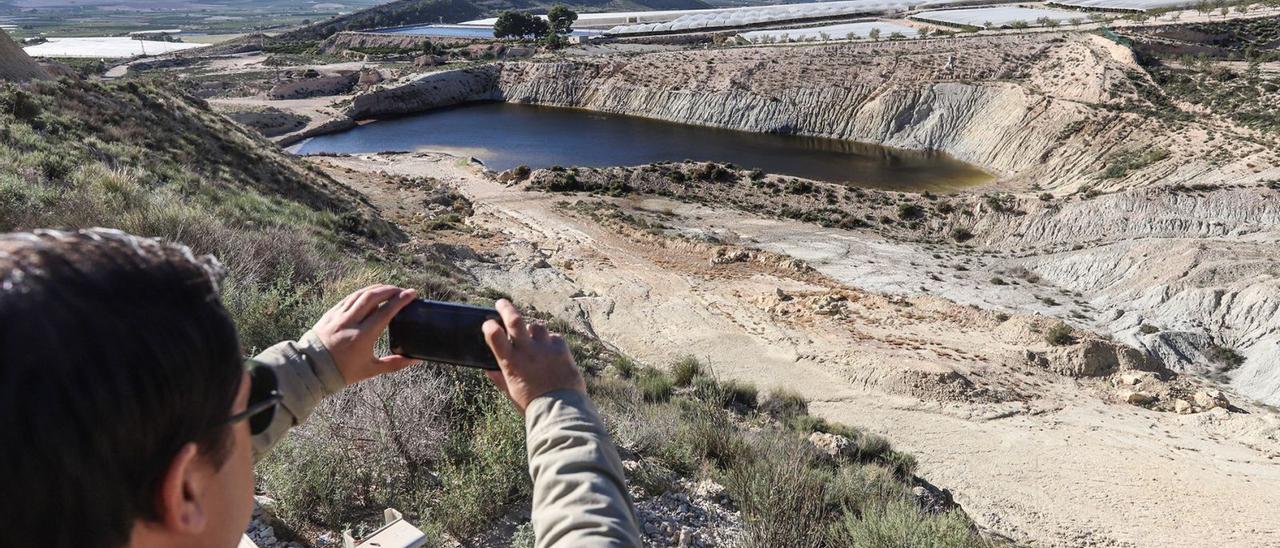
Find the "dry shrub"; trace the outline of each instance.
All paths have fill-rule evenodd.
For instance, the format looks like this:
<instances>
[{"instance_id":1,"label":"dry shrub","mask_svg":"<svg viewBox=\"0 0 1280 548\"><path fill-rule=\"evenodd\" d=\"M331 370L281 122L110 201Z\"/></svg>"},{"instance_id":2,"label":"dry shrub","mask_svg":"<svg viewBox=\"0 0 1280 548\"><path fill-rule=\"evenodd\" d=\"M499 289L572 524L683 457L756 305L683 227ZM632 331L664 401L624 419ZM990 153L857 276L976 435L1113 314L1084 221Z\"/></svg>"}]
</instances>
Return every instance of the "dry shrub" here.
<instances>
[{"instance_id":1,"label":"dry shrub","mask_svg":"<svg viewBox=\"0 0 1280 548\"><path fill-rule=\"evenodd\" d=\"M793 417L808 414L808 400L803 396L791 390L780 388L771 390L760 406L760 410L775 419L785 421Z\"/></svg>"},{"instance_id":2,"label":"dry shrub","mask_svg":"<svg viewBox=\"0 0 1280 548\"><path fill-rule=\"evenodd\" d=\"M990 545L974 532L970 523L962 513L954 510L935 515L926 514L912 500L900 499L867 508L858 517L848 513L833 530L834 544L839 545L872 548L970 548Z\"/></svg>"},{"instance_id":3,"label":"dry shrub","mask_svg":"<svg viewBox=\"0 0 1280 548\"><path fill-rule=\"evenodd\" d=\"M446 447L449 436L450 389L447 379L428 368L412 368L366 381L325 399L303 426L296 428L257 467L264 489L276 499L281 517L291 523L316 522L336 529L389 507L416 500L434 483L427 472Z\"/></svg>"},{"instance_id":4,"label":"dry shrub","mask_svg":"<svg viewBox=\"0 0 1280 548\"><path fill-rule=\"evenodd\" d=\"M817 457L812 446L791 436L767 434L755 441L756 457L726 470L723 482L743 515L746 533L743 545L750 547L814 547L823 545L826 529L827 514L824 502L830 473L815 466Z\"/></svg>"}]
</instances>

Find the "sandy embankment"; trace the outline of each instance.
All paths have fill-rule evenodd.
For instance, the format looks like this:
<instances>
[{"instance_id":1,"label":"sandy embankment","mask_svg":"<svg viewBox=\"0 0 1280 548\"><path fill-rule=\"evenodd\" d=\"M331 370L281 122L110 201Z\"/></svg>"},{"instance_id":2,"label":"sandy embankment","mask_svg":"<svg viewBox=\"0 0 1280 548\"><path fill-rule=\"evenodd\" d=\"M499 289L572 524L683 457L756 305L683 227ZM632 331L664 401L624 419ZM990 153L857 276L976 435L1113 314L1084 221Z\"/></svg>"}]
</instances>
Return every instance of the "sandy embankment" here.
<instances>
[{"instance_id":1,"label":"sandy embankment","mask_svg":"<svg viewBox=\"0 0 1280 548\"><path fill-rule=\"evenodd\" d=\"M751 263L710 264L705 247L666 244L607 227L556 205L564 196L525 192L496 184L455 158L427 155L316 160L364 171L434 176L457 184L477 204L473 222L497 262L475 262L472 270L485 283L583 324L627 353L656 364L690 352L709 361L720 376L805 392L820 415L884 433L920 458L922 475L957 492L960 503L984 527L1042 546L1263 546L1280 537L1273 509L1280 504L1280 419L1265 409L1244 405L1245 414L1218 410L1190 415L1156 412L1114 401L1108 381L1066 377L1026 363L1025 350L1046 350L1042 336L1026 331L1032 316L1017 316L1002 323L991 314L938 297L888 297L859 289L859 280L882 286L896 265L930 263L935 252L857 232L844 232L845 245L860 246L857 253L829 253L819 269L865 273L839 282L828 276ZM812 226L656 200L645 200L635 212L658 211L667 225L771 241L773 249L813 250ZM386 209L404 210L392 190L367 181L352 183ZM837 315L814 313L813 306L828 306L832 293L849 299ZM866 264L886 261L878 277ZM1018 286L1000 292L1027 291ZM779 299L779 288L792 300Z\"/></svg>"}]
</instances>

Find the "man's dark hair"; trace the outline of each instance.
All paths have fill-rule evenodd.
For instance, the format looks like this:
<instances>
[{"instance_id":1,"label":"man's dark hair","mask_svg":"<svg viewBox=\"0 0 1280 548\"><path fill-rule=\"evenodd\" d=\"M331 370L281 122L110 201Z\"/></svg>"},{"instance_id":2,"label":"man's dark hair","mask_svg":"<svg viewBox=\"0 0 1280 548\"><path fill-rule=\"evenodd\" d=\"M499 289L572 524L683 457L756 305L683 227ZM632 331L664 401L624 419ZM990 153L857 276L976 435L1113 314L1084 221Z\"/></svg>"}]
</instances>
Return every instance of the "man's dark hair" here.
<instances>
[{"instance_id":1,"label":"man's dark hair","mask_svg":"<svg viewBox=\"0 0 1280 548\"><path fill-rule=\"evenodd\" d=\"M194 442L218 466L226 460L230 437L225 423L242 379L241 355L235 329L217 294L217 261L195 258L188 248L102 228L74 232L44 231L0 235L0 447L0 546L117 547L127 542L135 519L157 519L156 490L172 459L185 443Z\"/></svg>"}]
</instances>

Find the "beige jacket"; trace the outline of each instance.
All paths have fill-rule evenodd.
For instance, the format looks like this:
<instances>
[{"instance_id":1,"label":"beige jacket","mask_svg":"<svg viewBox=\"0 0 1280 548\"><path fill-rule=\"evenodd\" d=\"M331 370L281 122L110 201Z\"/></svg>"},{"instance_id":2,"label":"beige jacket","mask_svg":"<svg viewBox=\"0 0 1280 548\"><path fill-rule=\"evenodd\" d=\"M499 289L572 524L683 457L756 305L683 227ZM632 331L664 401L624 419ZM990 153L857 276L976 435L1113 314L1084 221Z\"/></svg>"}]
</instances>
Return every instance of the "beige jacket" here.
<instances>
[{"instance_id":1,"label":"beige jacket","mask_svg":"<svg viewBox=\"0 0 1280 548\"><path fill-rule=\"evenodd\" d=\"M533 484L531 516L537 548L556 546L609 547L641 546L640 535L634 506L626 488L622 464L597 412L588 397L575 391L561 390L539 397L527 407L525 416L529 469ZM289 429L303 422L323 398L343 388L345 384L330 354L315 333L307 332L297 341L286 341L273 346L252 359L255 365L273 368L283 400L269 428L253 439L255 460L281 440Z\"/></svg>"}]
</instances>

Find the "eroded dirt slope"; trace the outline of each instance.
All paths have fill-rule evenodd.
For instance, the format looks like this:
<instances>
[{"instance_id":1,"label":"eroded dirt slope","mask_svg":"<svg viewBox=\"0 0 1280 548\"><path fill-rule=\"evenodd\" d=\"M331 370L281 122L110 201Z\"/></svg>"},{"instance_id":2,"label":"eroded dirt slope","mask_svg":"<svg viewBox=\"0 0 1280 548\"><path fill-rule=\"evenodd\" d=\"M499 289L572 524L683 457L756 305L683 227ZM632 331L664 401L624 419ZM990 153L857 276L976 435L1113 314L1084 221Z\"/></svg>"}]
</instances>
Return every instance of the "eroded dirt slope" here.
<instances>
[{"instance_id":1,"label":"eroded dirt slope","mask_svg":"<svg viewBox=\"0 0 1280 548\"><path fill-rule=\"evenodd\" d=\"M805 392L822 415L889 434L920 457L924 473L962 494L960 502L984 527L1043 546L1262 546L1280 534L1270 517L1280 483L1278 421L1274 414L1247 404L1183 415L1134 406L1119 399L1117 387L1131 381L1176 392L1205 389L1199 380L1170 376L1158 364L1126 355L1123 348L1080 332L1080 343L1056 348L1044 341L1045 319L1028 314L1003 315L938 297L884 295L826 275L834 266L899 257L904 263L929 260L926 252L846 231L848 237L881 251L830 260L816 270L785 255L724 243L813 230L805 225L656 199L601 201L527 192L491 181L474 166L448 156L426 154L317 159L321 164L366 171L433 175L457 185L475 204L474 244L491 258L474 262L471 269L486 283L577 322L639 359L660 364L690 352L711 362L717 375ZM395 200L384 188L380 200Z\"/></svg>"},{"instance_id":2,"label":"eroded dirt slope","mask_svg":"<svg viewBox=\"0 0 1280 548\"><path fill-rule=\"evenodd\" d=\"M939 150L1006 176L1006 185L1072 189L1087 185L1104 189L1187 182L1211 170L1220 180L1255 180L1277 163L1274 152L1229 128L1150 115L1162 109L1149 78L1127 50L1094 34L1043 34L964 37L937 40L784 47L759 47L682 51L537 62L503 63L423 75L356 97L346 114L354 118L406 113L477 100L494 100L575 107L749 131L795 133L878 143L905 148ZM1154 153L1131 169L1101 180L1094 177L1114 163Z\"/></svg>"}]
</instances>

